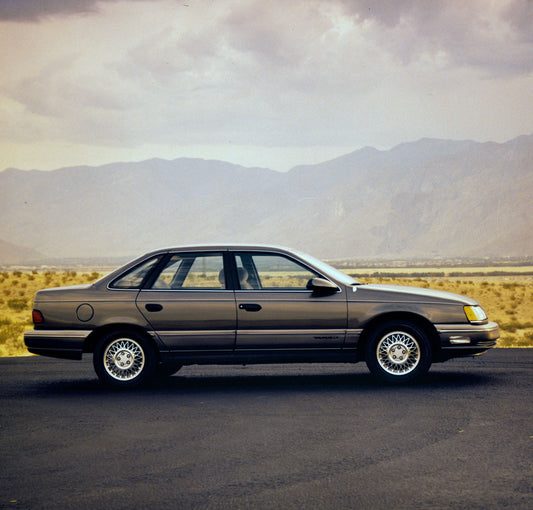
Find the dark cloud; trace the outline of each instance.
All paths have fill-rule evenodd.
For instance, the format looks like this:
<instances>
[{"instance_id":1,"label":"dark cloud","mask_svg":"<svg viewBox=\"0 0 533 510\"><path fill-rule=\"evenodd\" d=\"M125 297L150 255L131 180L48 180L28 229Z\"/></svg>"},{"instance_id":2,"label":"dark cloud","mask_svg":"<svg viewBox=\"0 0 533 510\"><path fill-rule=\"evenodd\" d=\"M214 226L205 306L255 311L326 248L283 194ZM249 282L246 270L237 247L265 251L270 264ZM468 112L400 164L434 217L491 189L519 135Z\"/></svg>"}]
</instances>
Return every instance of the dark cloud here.
<instances>
[{"instance_id":1,"label":"dark cloud","mask_svg":"<svg viewBox=\"0 0 533 510\"><path fill-rule=\"evenodd\" d=\"M492 75L521 74L529 74L533 69L533 0L512 0L505 4L490 4L483 1L472 0L461 2L450 2L446 0L435 0L431 2L422 2L418 0L384 0L377 2L373 0L340 0L347 14L360 21L372 21L384 28L381 42L386 48L386 36L391 38L391 51L404 62L418 58L421 54L443 52L447 55L451 62L463 66L472 66L483 69Z\"/></svg>"},{"instance_id":2,"label":"dark cloud","mask_svg":"<svg viewBox=\"0 0 533 510\"><path fill-rule=\"evenodd\" d=\"M504 18L515 28L516 32L520 34L522 39L528 41L533 41L533 0L514 0L504 11Z\"/></svg>"},{"instance_id":3,"label":"dark cloud","mask_svg":"<svg viewBox=\"0 0 533 510\"><path fill-rule=\"evenodd\" d=\"M31 22L36 22L43 18L61 15L84 14L98 12L98 3L112 2L117 0L0 0L0 21ZM128 0L132 2L137 0Z\"/></svg>"},{"instance_id":4,"label":"dark cloud","mask_svg":"<svg viewBox=\"0 0 533 510\"><path fill-rule=\"evenodd\" d=\"M55 15L93 12L96 10L95 5L98 0L43 0L39 1L31 0L0 0L0 20L16 21L23 22L32 22L37 21L41 18Z\"/></svg>"}]
</instances>

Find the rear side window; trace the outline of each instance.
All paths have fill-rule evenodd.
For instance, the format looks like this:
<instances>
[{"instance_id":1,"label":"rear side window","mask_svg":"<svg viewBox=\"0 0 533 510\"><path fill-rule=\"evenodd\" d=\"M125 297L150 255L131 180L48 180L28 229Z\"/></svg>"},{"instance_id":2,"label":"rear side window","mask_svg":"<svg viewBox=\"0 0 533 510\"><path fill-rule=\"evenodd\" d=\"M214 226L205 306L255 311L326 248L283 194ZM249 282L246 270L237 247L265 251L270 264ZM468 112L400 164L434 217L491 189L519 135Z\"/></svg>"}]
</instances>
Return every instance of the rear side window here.
<instances>
[{"instance_id":1,"label":"rear side window","mask_svg":"<svg viewBox=\"0 0 533 510\"><path fill-rule=\"evenodd\" d=\"M155 257L148 260L133 268L112 282L109 288L120 289L140 289L143 283L160 259L160 257Z\"/></svg>"},{"instance_id":2,"label":"rear side window","mask_svg":"<svg viewBox=\"0 0 533 510\"><path fill-rule=\"evenodd\" d=\"M211 290L226 289L225 281L223 259L223 255L218 253L202 254L186 253L188 254L176 254L171 257L151 287L152 289L167 290L181 290L188 289Z\"/></svg>"}]
</instances>

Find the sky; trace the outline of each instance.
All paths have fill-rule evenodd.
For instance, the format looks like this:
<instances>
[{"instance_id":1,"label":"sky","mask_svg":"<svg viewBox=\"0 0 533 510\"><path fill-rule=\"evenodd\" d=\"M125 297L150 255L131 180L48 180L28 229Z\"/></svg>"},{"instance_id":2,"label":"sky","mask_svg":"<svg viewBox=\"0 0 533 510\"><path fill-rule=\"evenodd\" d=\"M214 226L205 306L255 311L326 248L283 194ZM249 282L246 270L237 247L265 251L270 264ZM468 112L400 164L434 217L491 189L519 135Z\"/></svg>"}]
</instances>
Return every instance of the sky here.
<instances>
[{"instance_id":1,"label":"sky","mask_svg":"<svg viewBox=\"0 0 533 510\"><path fill-rule=\"evenodd\" d=\"M125 1L69 0L0 0L0 170L9 168L49 170L62 167L159 158L197 157L285 171L296 165L318 163L367 146L385 149L425 137L448 139L504 142L520 135L533 133L533 0L181 0Z\"/></svg>"}]
</instances>

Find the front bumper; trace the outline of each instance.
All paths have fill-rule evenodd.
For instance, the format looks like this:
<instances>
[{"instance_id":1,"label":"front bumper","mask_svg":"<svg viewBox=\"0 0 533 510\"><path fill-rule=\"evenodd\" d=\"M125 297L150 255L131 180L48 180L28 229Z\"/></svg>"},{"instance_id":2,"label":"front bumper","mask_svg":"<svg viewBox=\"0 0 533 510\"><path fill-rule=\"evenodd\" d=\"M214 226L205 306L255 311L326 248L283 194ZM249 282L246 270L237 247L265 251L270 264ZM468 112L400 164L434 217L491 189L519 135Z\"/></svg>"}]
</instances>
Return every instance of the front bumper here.
<instances>
[{"instance_id":1,"label":"front bumper","mask_svg":"<svg viewBox=\"0 0 533 510\"><path fill-rule=\"evenodd\" d=\"M469 324L437 324L436 328L440 338L442 356L443 360L461 356L467 356L484 353L490 348L495 346L500 335L498 324L494 322L490 322L481 325Z\"/></svg>"},{"instance_id":2,"label":"front bumper","mask_svg":"<svg viewBox=\"0 0 533 510\"><path fill-rule=\"evenodd\" d=\"M31 330L24 333L24 339L26 347L30 353L59 358L82 360L83 346L86 339L93 330Z\"/></svg>"}]
</instances>

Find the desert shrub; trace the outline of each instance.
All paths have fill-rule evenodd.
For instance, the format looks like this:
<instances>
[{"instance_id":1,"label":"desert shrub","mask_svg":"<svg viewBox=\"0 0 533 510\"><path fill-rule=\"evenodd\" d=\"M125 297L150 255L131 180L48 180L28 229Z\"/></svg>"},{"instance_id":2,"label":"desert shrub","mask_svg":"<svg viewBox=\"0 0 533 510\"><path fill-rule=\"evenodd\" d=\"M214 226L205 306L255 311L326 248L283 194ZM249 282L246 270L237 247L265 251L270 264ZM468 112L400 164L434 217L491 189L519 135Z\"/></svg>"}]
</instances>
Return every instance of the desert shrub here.
<instances>
[{"instance_id":1,"label":"desert shrub","mask_svg":"<svg viewBox=\"0 0 533 510\"><path fill-rule=\"evenodd\" d=\"M27 353L23 339L23 333L26 326L15 324L11 324L0 327L0 356L9 356L18 355L22 353Z\"/></svg>"},{"instance_id":2,"label":"desert shrub","mask_svg":"<svg viewBox=\"0 0 533 510\"><path fill-rule=\"evenodd\" d=\"M519 322L515 320L511 322L503 322L499 323L500 329L504 331L512 332L516 332L519 329L533 329L533 323L531 322Z\"/></svg>"},{"instance_id":3,"label":"desert shrub","mask_svg":"<svg viewBox=\"0 0 533 510\"><path fill-rule=\"evenodd\" d=\"M13 321L8 317L0 316L0 326L4 326L12 324Z\"/></svg>"},{"instance_id":4,"label":"desert shrub","mask_svg":"<svg viewBox=\"0 0 533 510\"><path fill-rule=\"evenodd\" d=\"M16 298L8 300L7 304L9 308L15 311L21 311L28 307L28 301L27 299L19 298Z\"/></svg>"}]
</instances>

